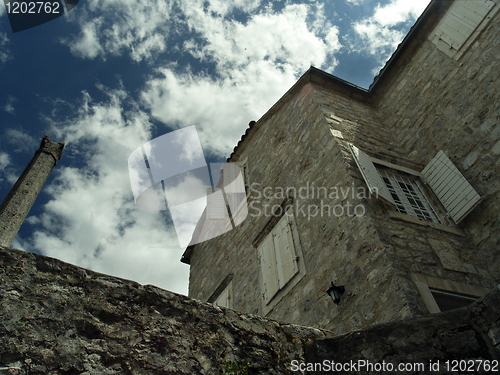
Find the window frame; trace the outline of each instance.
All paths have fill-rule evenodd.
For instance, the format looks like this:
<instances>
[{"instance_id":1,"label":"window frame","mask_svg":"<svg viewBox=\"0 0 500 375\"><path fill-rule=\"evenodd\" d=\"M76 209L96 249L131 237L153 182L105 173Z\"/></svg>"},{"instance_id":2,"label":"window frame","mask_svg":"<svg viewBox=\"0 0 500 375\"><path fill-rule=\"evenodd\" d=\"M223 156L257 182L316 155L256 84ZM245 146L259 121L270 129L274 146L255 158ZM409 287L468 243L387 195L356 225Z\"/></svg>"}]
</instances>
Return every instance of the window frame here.
<instances>
[{"instance_id":1,"label":"window frame","mask_svg":"<svg viewBox=\"0 0 500 375\"><path fill-rule=\"evenodd\" d=\"M435 290L458 296L466 296L478 299L480 299L490 292L489 290L483 287L458 282L424 275L415 273L411 274L413 281L414 281L426 307L431 314L440 313L441 311L431 291Z\"/></svg>"},{"instance_id":2,"label":"window frame","mask_svg":"<svg viewBox=\"0 0 500 375\"><path fill-rule=\"evenodd\" d=\"M430 226L457 234L463 235L462 231L455 225L465 218L479 203L482 199L467 180L445 154L442 150L419 172L410 168L394 164L368 155L352 144L348 143L349 148L361 174L371 192L378 189L378 196L395 208L396 203L392 197L386 184L383 180L378 169L378 165L417 177L417 184L438 217L442 221L439 223L420 219L416 216L401 213L394 209L388 211L391 217ZM445 199L449 199L450 196L454 197L454 202L467 202L457 216L447 209ZM453 177L453 186L448 187L448 181L447 176L433 173L440 168L447 169ZM463 191L467 191L467 196L462 195ZM460 183L455 185L455 179ZM455 188L459 185L460 189Z\"/></svg>"},{"instance_id":3,"label":"window frame","mask_svg":"<svg viewBox=\"0 0 500 375\"><path fill-rule=\"evenodd\" d=\"M213 303L220 307L228 308L232 309L233 304L232 293L233 295L232 281L230 281L224 289L215 300Z\"/></svg>"},{"instance_id":4,"label":"window frame","mask_svg":"<svg viewBox=\"0 0 500 375\"><path fill-rule=\"evenodd\" d=\"M232 281L234 277L234 273L229 273L214 291L207 301L209 303L215 304L219 306L228 308L233 309L233 304L234 302L232 297L233 295L233 285ZM227 291L228 306L222 306L217 302L221 297L224 298L224 295Z\"/></svg>"},{"instance_id":5,"label":"window frame","mask_svg":"<svg viewBox=\"0 0 500 375\"><path fill-rule=\"evenodd\" d=\"M416 177L412 178L403 172L392 169L378 167L375 163L376 167L386 185L391 193L395 202L394 206L397 212L417 217L417 218L439 224L443 224L442 220L428 198L424 191L425 190ZM408 192L405 191L401 184L409 187ZM412 204L412 199L416 203Z\"/></svg>"},{"instance_id":6,"label":"window frame","mask_svg":"<svg viewBox=\"0 0 500 375\"><path fill-rule=\"evenodd\" d=\"M477 301L481 297L477 296L472 296L465 294L457 293L449 291L442 290L434 288L429 288L430 291L440 311L441 312L453 310L458 308L465 307ZM443 310L442 305L442 299L443 297L461 305L457 307L449 309Z\"/></svg>"}]
</instances>

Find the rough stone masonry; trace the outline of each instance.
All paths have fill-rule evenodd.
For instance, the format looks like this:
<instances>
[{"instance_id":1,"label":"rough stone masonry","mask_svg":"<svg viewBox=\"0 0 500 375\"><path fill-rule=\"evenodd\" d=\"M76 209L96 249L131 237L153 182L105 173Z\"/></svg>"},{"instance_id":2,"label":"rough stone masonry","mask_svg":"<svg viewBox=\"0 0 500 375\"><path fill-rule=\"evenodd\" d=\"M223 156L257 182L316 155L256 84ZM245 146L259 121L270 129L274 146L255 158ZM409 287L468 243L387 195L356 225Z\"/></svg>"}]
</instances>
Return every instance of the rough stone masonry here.
<instances>
[{"instance_id":1,"label":"rough stone masonry","mask_svg":"<svg viewBox=\"0 0 500 375\"><path fill-rule=\"evenodd\" d=\"M249 374L332 373L327 366L346 366L339 373L368 374L368 366L413 366L406 374L433 374L454 373L446 369L455 362L476 360L493 365L500 360L500 311L500 292L496 290L469 307L421 318L389 323L335 337L333 332L281 322L250 314L240 313L154 287L94 272L48 257L0 246L0 374L27 374L135 374L219 374L227 368L222 364L227 361L238 363L244 359L250 361ZM492 373L483 366L476 373ZM316 371L300 371L314 365ZM435 367L431 372L430 363Z\"/></svg>"},{"instance_id":2,"label":"rough stone masonry","mask_svg":"<svg viewBox=\"0 0 500 375\"><path fill-rule=\"evenodd\" d=\"M31 208L49 175L52 169L61 158L64 146L64 142L55 143L50 140L48 136L44 136L38 149L30 162L16 182L3 202L0 206L0 245L5 246L10 246Z\"/></svg>"}]
</instances>

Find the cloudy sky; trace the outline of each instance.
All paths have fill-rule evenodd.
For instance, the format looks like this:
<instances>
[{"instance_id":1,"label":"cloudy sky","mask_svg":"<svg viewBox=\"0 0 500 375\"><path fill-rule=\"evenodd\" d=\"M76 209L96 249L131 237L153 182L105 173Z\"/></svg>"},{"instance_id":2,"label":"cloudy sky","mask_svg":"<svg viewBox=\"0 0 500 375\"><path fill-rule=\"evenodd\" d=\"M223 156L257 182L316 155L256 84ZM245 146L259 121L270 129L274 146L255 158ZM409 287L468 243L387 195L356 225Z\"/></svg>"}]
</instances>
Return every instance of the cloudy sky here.
<instances>
[{"instance_id":1,"label":"cloudy sky","mask_svg":"<svg viewBox=\"0 0 500 375\"><path fill-rule=\"evenodd\" d=\"M56 166L12 246L50 256L97 271L187 294L189 267L179 261L184 249L180 246L169 211L145 211L135 205L129 177L128 160L131 153L143 144L169 132L195 125L207 162L221 162L227 158L251 120L258 120L295 82L312 65L362 87L367 87L428 4L430 0L288 0L284 1L244 0L82 0L67 15L32 29L13 33L4 6L0 7L0 199L4 198L38 147L43 134L55 141L66 141L63 158Z\"/></svg>"}]
</instances>

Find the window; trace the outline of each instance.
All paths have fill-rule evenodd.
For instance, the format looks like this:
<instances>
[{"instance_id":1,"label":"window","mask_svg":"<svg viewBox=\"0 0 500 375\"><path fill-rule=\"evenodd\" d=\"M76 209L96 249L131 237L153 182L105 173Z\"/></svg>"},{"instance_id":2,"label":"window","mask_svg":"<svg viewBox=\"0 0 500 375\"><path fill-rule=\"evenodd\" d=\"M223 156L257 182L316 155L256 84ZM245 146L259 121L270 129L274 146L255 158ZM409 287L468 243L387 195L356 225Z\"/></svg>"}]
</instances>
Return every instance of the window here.
<instances>
[{"instance_id":1,"label":"window","mask_svg":"<svg viewBox=\"0 0 500 375\"><path fill-rule=\"evenodd\" d=\"M492 1L488 0L471 0L467 1L456 1L451 7L436 27L433 33L430 34L429 39L443 52L449 56L457 60L472 43L494 13L496 13L497 9L492 10L496 4Z\"/></svg>"},{"instance_id":2,"label":"window","mask_svg":"<svg viewBox=\"0 0 500 375\"><path fill-rule=\"evenodd\" d=\"M262 315L266 315L306 276L306 270L301 245L298 227L294 213L294 209L293 198L287 197L281 204L270 217L270 218L252 242L252 244L256 250L260 265L259 280L262 298L261 301Z\"/></svg>"},{"instance_id":3,"label":"window","mask_svg":"<svg viewBox=\"0 0 500 375\"><path fill-rule=\"evenodd\" d=\"M207 206L206 215L207 219L216 220L229 220L229 213L233 222L233 226L235 227L241 224L248 215L246 195L246 187L244 181L243 169L235 163L230 163L218 164L211 164L213 178L219 175L218 182L215 189L207 188ZM222 167L219 171L216 167Z\"/></svg>"},{"instance_id":4,"label":"window","mask_svg":"<svg viewBox=\"0 0 500 375\"><path fill-rule=\"evenodd\" d=\"M228 274L225 278L215 290L212 294L207 300L209 303L213 303L219 306L227 308L233 308L233 285L232 281L234 276L233 274Z\"/></svg>"},{"instance_id":5,"label":"window","mask_svg":"<svg viewBox=\"0 0 500 375\"><path fill-rule=\"evenodd\" d=\"M227 308L231 308L232 306L231 302L232 286L232 282L230 282L223 291L216 299L216 300L213 302L219 306Z\"/></svg>"},{"instance_id":6,"label":"window","mask_svg":"<svg viewBox=\"0 0 500 375\"><path fill-rule=\"evenodd\" d=\"M264 238L258 248L261 266L263 286L263 297L267 305L280 289L283 289L293 276L298 273L298 265L292 232L292 219L289 215L285 214L279 221L269 234Z\"/></svg>"},{"instance_id":7,"label":"window","mask_svg":"<svg viewBox=\"0 0 500 375\"><path fill-rule=\"evenodd\" d=\"M371 157L353 145L349 144L352 155L370 191L377 193L379 197L390 203L398 212L418 217L420 219L437 223L441 223L440 219L419 186L418 179L421 178L434 193L441 203L451 219L457 224L479 204L481 198L460 172L441 150L420 173L419 172ZM375 164L391 168L390 172L377 168ZM410 175L410 179L400 172ZM394 173L394 169L400 171Z\"/></svg>"},{"instance_id":8,"label":"window","mask_svg":"<svg viewBox=\"0 0 500 375\"><path fill-rule=\"evenodd\" d=\"M401 213L415 216L421 219L438 223L442 222L423 193L418 185L416 180L395 172L377 168L394 201L396 210Z\"/></svg>"},{"instance_id":9,"label":"window","mask_svg":"<svg viewBox=\"0 0 500 375\"><path fill-rule=\"evenodd\" d=\"M485 296L490 290L482 287L429 276L413 273L411 275L416 285L425 304L430 313L437 313L463 307L468 305Z\"/></svg>"},{"instance_id":10,"label":"window","mask_svg":"<svg viewBox=\"0 0 500 375\"><path fill-rule=\"evenodd\" d=\"M476 297L445 291L429 288L430 291L440 311L442 312L451 310L467 306L472 303L476 301L479 297Z\"/></svg>"}]
</instances>

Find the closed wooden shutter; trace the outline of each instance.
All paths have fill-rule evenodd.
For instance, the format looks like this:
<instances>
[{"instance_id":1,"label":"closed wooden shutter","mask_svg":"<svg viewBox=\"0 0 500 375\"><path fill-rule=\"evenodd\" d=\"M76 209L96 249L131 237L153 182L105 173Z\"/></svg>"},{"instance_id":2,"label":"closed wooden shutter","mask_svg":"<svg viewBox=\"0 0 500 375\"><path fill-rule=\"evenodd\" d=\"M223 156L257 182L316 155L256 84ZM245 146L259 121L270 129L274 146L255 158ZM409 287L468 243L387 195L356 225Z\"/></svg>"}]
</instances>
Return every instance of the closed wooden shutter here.
<instances>
[{"instance_id":1,"label":"closed wooden shutter","mask_svg":"<svg viewBox=\"0 0 500 375\"><path fill-rule=\"evenodd\" d=\"M226 288L216 300L215 303L220 306L223 307L229 308L230 306L229 301L230 303L230 296L229 287L226 287Z\"/></svg>"},{"instance_id":2,"label":"closed wooden shutter","mask_svg":"<svg viewBox=\"0 0 500 375\"><path fill-rule=\"evenodd\" d=\"M285 215L277 225L273 232L273 242L276 255L279 289L283 288L294 275L298 272L298 268L297 264L290 223L287 215Z\"/></svg>"},{"instance_id":3,"label":"closed wooden shutter","mask_svg":"<svg viewBox=\"0 0 500 375\"><path fill-rule=\"evenodd\" d=\"M227 219L228 215L225 202L224 197L221 190L218 190L212 193L212 189L208 187L207 200L207 219Z\"/></svg>"},{"instance_id":4,"label":"closed wooden shutter","mask_svg":"<svg viewBox=\"0 0 500 375\"><path fill-rule=\"evenodd\" d=\"M441 150L428 164L421 173L424 177L426 182L432 189L455 223L459 223L479 202L481 198L479 195L455 166Z\"/></svg>"},{"instance_id":5,"label":"closed wooden shutter","mask_svg":"<svg viewBox=\"0 0 500 375\"><path fill-rule=\"evenodd\" d=\"M245 188L244 183L243 172L241 168L237 164L233 163L225 163L223 168L224 184L224 189L226 194L231 193L245 193Z\"/></svg>"},{"instance_id":6,"label":"closed wooden shutter","mask_svg":"<svg viewBox=\"0 0 500 375\"><path fill-rule=\"evenodd\" d=\"M489 0L468 0L466 1L456 1L440 22L436 29L435 34L436 40L442 40L451 48L458 51L467 40L489 12L495 3Z\"/></svg>"},{"instance_id":7,"label":"closed wooden shutter","mask_svg":"<svg viewBox=\"0 0 500 375\"><path fill-rule=\"evenodd\" d=\"M349 143L349 147L359 169L369 189L372 193L376 192L378 195L390 203L395 205L394 200L389 191L385 183L368 155L360 150L355 146Z\"/></svg>"},{"instance_id":8,"label":"closed wooden shutter","mask_svg":"<svg viewBox=\"0 0 500 375\"><path fill-rule=\"evenodd\" d=\"M260 259L262 275L264 300L265 300L266 304L270 302L274 295L278 292L279 288L276 259L272 235L268 235L261 244L259 248L260 252Z\"/></svg>"},{"instance_id":9,"label":"closed wooden shutter","mask_svg":"<svg viewBox=\"0 0 500 375\"><path fill-rule=\"evenodd\" d=\"M234 222L235 226L241 224L247 216L248 212L246 205L246 195L243 172L243 169L235 163L224 163L223 175L224 181L223 180L224 190Z\"/></svg>"}]
</instances>

